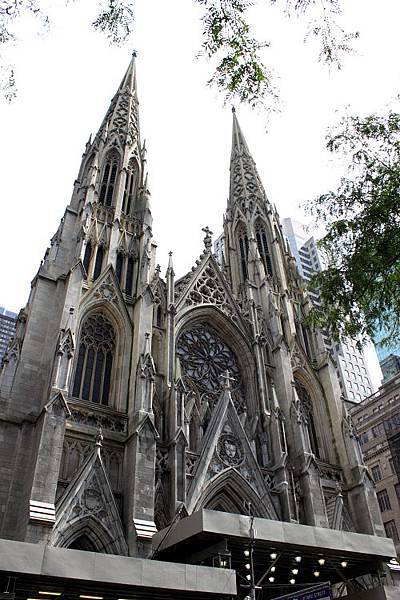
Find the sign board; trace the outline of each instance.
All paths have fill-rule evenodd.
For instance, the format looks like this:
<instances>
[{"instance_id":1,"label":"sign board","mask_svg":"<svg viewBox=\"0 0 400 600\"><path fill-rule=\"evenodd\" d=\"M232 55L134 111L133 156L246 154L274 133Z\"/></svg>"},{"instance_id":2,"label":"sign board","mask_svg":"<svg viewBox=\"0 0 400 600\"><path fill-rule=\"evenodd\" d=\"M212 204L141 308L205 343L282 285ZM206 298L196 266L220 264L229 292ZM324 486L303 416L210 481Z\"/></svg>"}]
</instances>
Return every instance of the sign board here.
<instances>
[{"instance_id":1,"label":"sign board","mask_svg":"<svg viewBox=\"0 0 400 600\"><path fill-rule=\"evenodd\" d=\"M273 599L275 600L331 600L332 596L331 593L331 587L329 583L324 583L317 586L313 586L302 590L285 595Z\"/></svg>"}]
</instances>

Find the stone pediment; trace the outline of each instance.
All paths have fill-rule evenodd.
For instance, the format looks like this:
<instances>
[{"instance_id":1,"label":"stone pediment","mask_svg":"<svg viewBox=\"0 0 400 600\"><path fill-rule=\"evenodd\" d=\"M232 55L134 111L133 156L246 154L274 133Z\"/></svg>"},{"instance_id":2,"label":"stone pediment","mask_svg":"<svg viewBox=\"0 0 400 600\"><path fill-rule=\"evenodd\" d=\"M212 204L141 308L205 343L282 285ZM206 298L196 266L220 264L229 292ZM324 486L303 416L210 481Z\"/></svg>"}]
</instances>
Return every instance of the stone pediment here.
<instances>
[{"instance_id":1,"label":"stone pediment","mask_svg":"<svg viewBox=\"0 0 400 600\"><path fill-rule=\"evenodd\" d=\"M121 520L111 487L105 469L101 454L100 444L96 442L96 445L69 485L56 508L56 519L52 539L53 545L68 547L72 542L83 534L98 541L96 545L98 551L122 555L127 555L128 551Z\"/></svg>"},{"instance_id":2,"label":"stone pediment","mask_svg":"<svg viewBox=\"0 0 400 600\"><path fill-rule=\"evenodd\" d=\"M269 491L255 457L249 440L244 430L232 400L230 390L225 389L214 410L203 441L201 453L197 462L193 480L188 491L187 504L189 512L199 508L202 495L211 496L214 484L217 488L221 475L224 479L230 473L229 479L232 479L232 470L236 473L234 479L242 482L246 490L251 490L256 502L268 518L278 519Z\"/></svg>"},{"instance_id":3,"label":"stone pediment","mask_svg":"<svg viewBox=\"0 0 400 600\"><path fill-rule=\"evenodd\" d=\"M240 308L233 296L231 289L216 260L211 253L205 252L202 257L198 266L193 271L177 282L176 289L176 308L177 312L181 311L188 307L207 305L212 305L218 308L236 323L242 330L246 330L246 326L241 313Z\"/></svg>"},{"instance_id":4,"label":"stone pediment","mask_svg":"<svg viewBox=\"0 0 400 600\"><path fill-rule=\"evenodd\" d=\"M121 290L112 265L109 265L91 287L84 295L82 299L82 304L81 308L88 304L101 304L110 305L118 310L131 326L131 320L129 316Z\"/></svg>"}]
</instances>

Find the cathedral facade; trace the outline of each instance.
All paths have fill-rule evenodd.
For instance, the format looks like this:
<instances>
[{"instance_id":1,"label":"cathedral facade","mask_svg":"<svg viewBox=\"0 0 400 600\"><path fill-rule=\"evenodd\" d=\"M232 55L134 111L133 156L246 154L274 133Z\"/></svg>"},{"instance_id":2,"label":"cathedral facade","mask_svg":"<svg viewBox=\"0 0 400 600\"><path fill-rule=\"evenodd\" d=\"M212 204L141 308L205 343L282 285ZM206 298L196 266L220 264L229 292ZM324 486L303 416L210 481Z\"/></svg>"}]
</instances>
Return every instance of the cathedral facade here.
<instances>
[{"instance_id":1,"label":"cathedral facade","mask_svg":"<svg viewBox=\"0 0 400 600\"><path fill-rule=\"evenodd\" d=\"M164 279L156 262L146 171L146 150L140 138L134 57L95 138L88 140L69 206L34 278L28 303L19 315L16 333L4 358L0 378L0 538L124 556L150 556L153 534L202 509L207 509L335 530L382 536L384 532L371 477L363 463L352 421L342 400L333 362L327 353L320 332L311 331L305 320L311 305L281 229L277 211L269 202L234 112L229 197L224 220L222 260L215 258L210 229L205 228L204 247L189 273L176 280L171 255Z\"/></svg>"}]
</instances>

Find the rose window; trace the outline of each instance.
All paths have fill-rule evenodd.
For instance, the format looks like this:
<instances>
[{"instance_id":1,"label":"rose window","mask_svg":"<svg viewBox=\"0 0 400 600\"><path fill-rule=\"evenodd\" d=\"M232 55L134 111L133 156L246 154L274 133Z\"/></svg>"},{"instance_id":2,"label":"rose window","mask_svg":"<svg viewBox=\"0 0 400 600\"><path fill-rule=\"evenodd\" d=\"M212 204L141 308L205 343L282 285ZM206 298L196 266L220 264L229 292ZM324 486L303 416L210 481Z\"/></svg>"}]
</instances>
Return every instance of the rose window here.
<instances>
[{"instance_id":1,"label":"rose window","mask_svg":"<svg viewBox=\"0 0 400 600\"><path fill-rule=\"evenodd\" d=\"M189 387L197 391L200 396L215 401L220 395L222 388L221 376L228 370L233 379L232 386L234 403L239 407L242 403L243 397L241 372L235 355L226 343L222 340L214 329L207 324L202 323L185 330L178 339L176 352L180 362L184 378Z\"/></svg>"}]
</instances>

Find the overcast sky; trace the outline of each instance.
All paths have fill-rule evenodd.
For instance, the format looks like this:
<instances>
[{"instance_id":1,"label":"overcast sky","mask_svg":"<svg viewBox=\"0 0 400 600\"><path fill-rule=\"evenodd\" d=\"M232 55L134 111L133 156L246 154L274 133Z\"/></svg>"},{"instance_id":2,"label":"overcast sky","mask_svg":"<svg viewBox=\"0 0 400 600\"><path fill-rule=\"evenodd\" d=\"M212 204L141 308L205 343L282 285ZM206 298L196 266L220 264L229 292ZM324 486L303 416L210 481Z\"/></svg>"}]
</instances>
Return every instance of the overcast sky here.
<instances>
[{"instance_id":1,"label":"overcast sky","mask_svg":"<svg viewBox=\"0 0 400 600\"><path fill-rule=\"evenodd\" d=\"M10 106L0 102L1 169L0 254L2 258L0 278L0 304L15 312L26 303L31 280L69 200L83 150L90 133L97 130L126 68L133 48L138 51L138 90L140 102L141 136L147 140L149 177L154 221L154 235L158 245L158 261L165 271L168 251L173 249L176 274L180 276L190 269L202 249L202 227L209 225L216 235L221 232L229 181L229 161L231 137L231 107L224 107L216 92L205 86L210 68L202 61L194 58L201 44L200 9L189 0L138 0L135 31L129 44L122 48L110 48L102 35L90 31L88 24L93 17L95 1L81 0L63 7L63 0L48 0L52 27L46 36L38 36L30 19L19 26L20 42L6 54L14 62L19 90L18 97ZM312 45L304 46L305 22L296 19L289 21L283 17L281 8L254 8L251 15L259 36L272 42L264 60L272 62L279 77L281 98L280 113L273 116L266 133L264 115L239 107L237 113L270 200L276 204L281 216L304 217L300 204L333 186L341 170L324 151L324 137L328 126L336 121L347 104L354 111L365 113L381 109L399 93L400 8L398 0L345 0L346 10L344 22L350 29L359 29L358 54L348 57L343 71L331 73L317 62L317 49Z\"/></svg>"}]
</instances>

